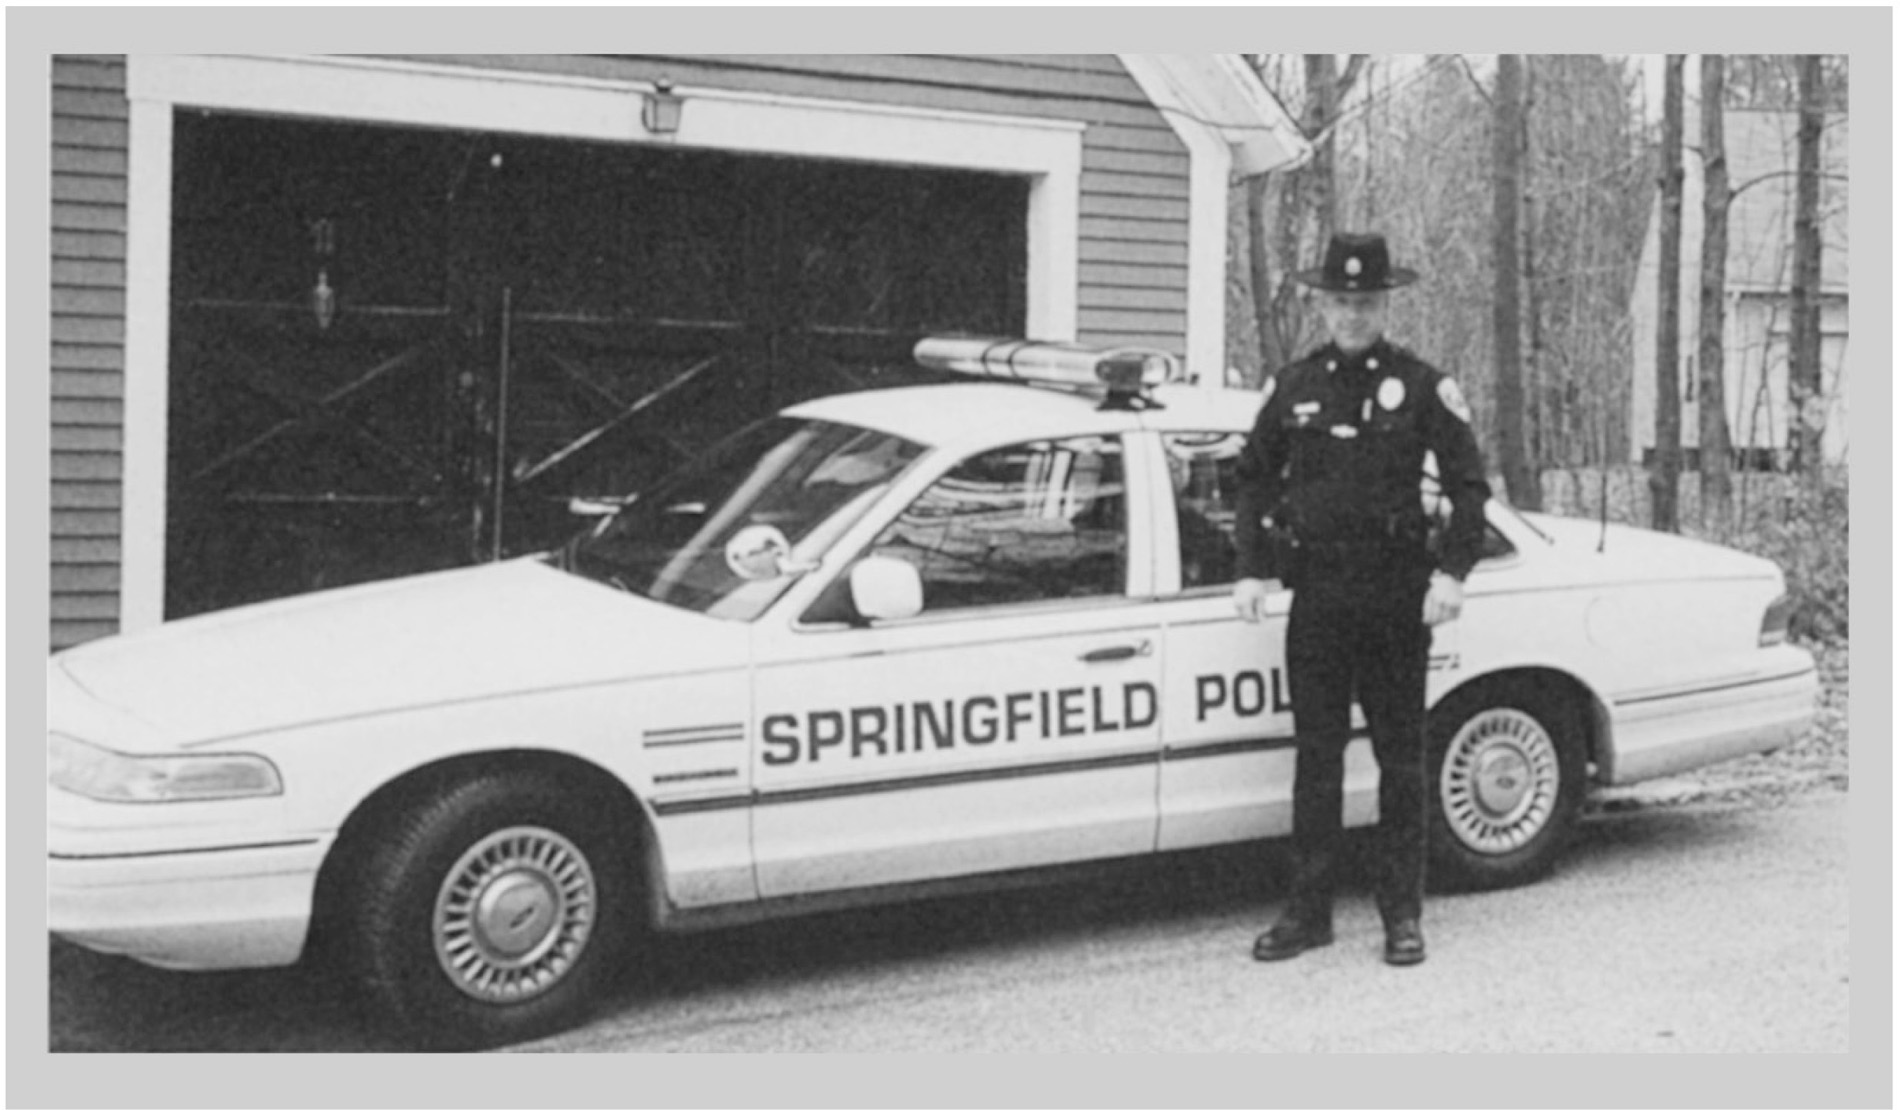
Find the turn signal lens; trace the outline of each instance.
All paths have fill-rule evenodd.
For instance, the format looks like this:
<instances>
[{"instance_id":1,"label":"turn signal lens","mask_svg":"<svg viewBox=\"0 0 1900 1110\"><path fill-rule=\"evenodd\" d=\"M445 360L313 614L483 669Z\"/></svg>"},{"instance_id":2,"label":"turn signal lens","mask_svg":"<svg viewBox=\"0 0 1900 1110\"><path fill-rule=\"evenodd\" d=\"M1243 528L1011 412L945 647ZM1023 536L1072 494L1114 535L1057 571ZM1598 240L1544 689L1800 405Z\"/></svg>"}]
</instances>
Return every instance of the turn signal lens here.
<instances>
[{"instance_id":1,"label":"turn signal lens","mask_svg":"<svg viewBox=\"0 0 1900 1110\"><path fill-rule=\"evenodd\" d=\"M1790 620L1793 609L1793 600L1788 594L1782 594L1769 605L1763 617L1758 638L1758 645L1762 647L1775 646L1786 642L1788 638Z\"/></svg>"},{"instance_id":2,"label":"turn signal lens","mask_svg":"<svg viewBox=\"0 0 1900 1110\"><path fill-rule=\"evenodd\" d=\"M262 756L247 754L165 755L137 756L117 752L58 733L48 733L49 784L58 789L101 801L120 803L147 803L214 800L282 794L282 781L274 765Z\"/></svg>"}]
</instances>

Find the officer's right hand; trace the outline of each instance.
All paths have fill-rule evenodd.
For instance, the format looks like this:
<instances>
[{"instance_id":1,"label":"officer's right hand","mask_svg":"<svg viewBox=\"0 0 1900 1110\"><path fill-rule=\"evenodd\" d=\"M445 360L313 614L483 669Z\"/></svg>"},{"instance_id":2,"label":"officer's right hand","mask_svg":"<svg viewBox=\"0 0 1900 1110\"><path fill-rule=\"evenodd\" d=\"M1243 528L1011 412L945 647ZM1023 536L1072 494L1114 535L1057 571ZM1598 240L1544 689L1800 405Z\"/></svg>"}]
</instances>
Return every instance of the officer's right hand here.
<instances>
[{"instance_id":1,"label":"officer's right hand","mask_svg":"<svg viewBox=\"0 0 1900 1110\"><path fill-rule=\"evenodd\" d=\"M1266 580L1255 578L1241 578L1234 584L1234 601L1237 611L1241 618L1249 622L1258 622L1264 618L1269 589Z\"/></svg>"}]
</instances>

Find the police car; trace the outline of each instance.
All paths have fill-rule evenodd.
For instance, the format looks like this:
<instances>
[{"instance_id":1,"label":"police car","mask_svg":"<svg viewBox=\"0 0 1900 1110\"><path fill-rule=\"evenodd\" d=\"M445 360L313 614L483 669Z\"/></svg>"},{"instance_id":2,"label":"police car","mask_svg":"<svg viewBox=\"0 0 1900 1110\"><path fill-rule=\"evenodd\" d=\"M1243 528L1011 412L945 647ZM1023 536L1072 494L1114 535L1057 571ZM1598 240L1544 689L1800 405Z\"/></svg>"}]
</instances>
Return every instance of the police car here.
<instances>
[{"instance_id":1,"label":"police car","mask_svg":"<svg viewBox=\"0 0 1900 1110\"><path fill-rule=\"evenodd\" d=\"M600 513L561 551L229 610L91 643L48 660L50 929L89 948L179 970L287 965L320 948L426 1044L455 1046L519 1039L569 1024L649 928L685 930L966 888L1009 874L1288 834L1295 743L1283 659L1286 592L1260 625L1240 622L1233 607L1233 466L1260 395L1174 383L1167 357L1052 344L925 340L926 364L1024 380L913 387L816 399L744 431L623 505L575 507ZM1628 783L1786 744L1809 727L1817 680L1810 656L1785 641L1788 606L1779 569L1757 557L1660 534L1517 513L1495 502L1463 617L1434 631L1429 691L1435 807L1431 864L1437 885L1494 886L1525 881L1551 866L1591 785ZM1362 735L1347 750L1347 823L1376 821L1376 768Z\"/></svg>"}]
</instances>

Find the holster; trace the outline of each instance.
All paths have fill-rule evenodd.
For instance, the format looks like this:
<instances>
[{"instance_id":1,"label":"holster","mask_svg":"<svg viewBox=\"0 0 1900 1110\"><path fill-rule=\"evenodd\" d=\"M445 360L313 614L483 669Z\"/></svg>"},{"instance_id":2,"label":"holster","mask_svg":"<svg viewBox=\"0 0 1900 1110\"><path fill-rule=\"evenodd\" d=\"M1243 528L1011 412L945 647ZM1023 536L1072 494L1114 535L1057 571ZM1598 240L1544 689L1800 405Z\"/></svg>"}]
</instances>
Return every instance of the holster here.
<instances>
[{"instance_id":1,"label":"holster","mask_svg":"<svg viewBox=\"0 0 1900 1110\"><path fill-rule=\"evenodd\" d=\"M1276 523L1264 531L1264 548L1268 577L1277 579L1288 588L1294 588L1301 577L1302 561L1299 543L1291 529Z\"/></svg>"}]
</instances>

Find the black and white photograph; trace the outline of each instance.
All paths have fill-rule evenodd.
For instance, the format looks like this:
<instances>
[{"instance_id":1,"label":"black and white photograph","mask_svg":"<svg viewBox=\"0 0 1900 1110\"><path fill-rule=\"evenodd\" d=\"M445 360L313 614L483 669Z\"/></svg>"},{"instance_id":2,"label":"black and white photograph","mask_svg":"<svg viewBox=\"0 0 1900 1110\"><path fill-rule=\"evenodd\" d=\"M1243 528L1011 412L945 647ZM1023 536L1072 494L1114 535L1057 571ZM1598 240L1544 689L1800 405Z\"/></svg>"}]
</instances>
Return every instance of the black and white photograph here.
<instances>
[{"instance_id":1,"label":"black and white photograph","mask_svg":"<svg viewBox=\"0 0 1900 1110\"><path fill-rule=\"evenodd\" d=\"M1856 139L1888 147L1886 54L1448 53L66 53L40 58L50 164L46 454L45 1045L55 1061L90 1054L1844 1054L1862 1040L1850 948L1851 786L1887 796L1849 757L1849 487L1854 396L1888 399L1885 304L1850 305L1852 267L1890 272L1890 241L1862 251L1849 206L1891 207L1849 173ZM1459 1103L1537 1105L1552 1092L1500 1086Z\"/></svg>"}]
</instances>

